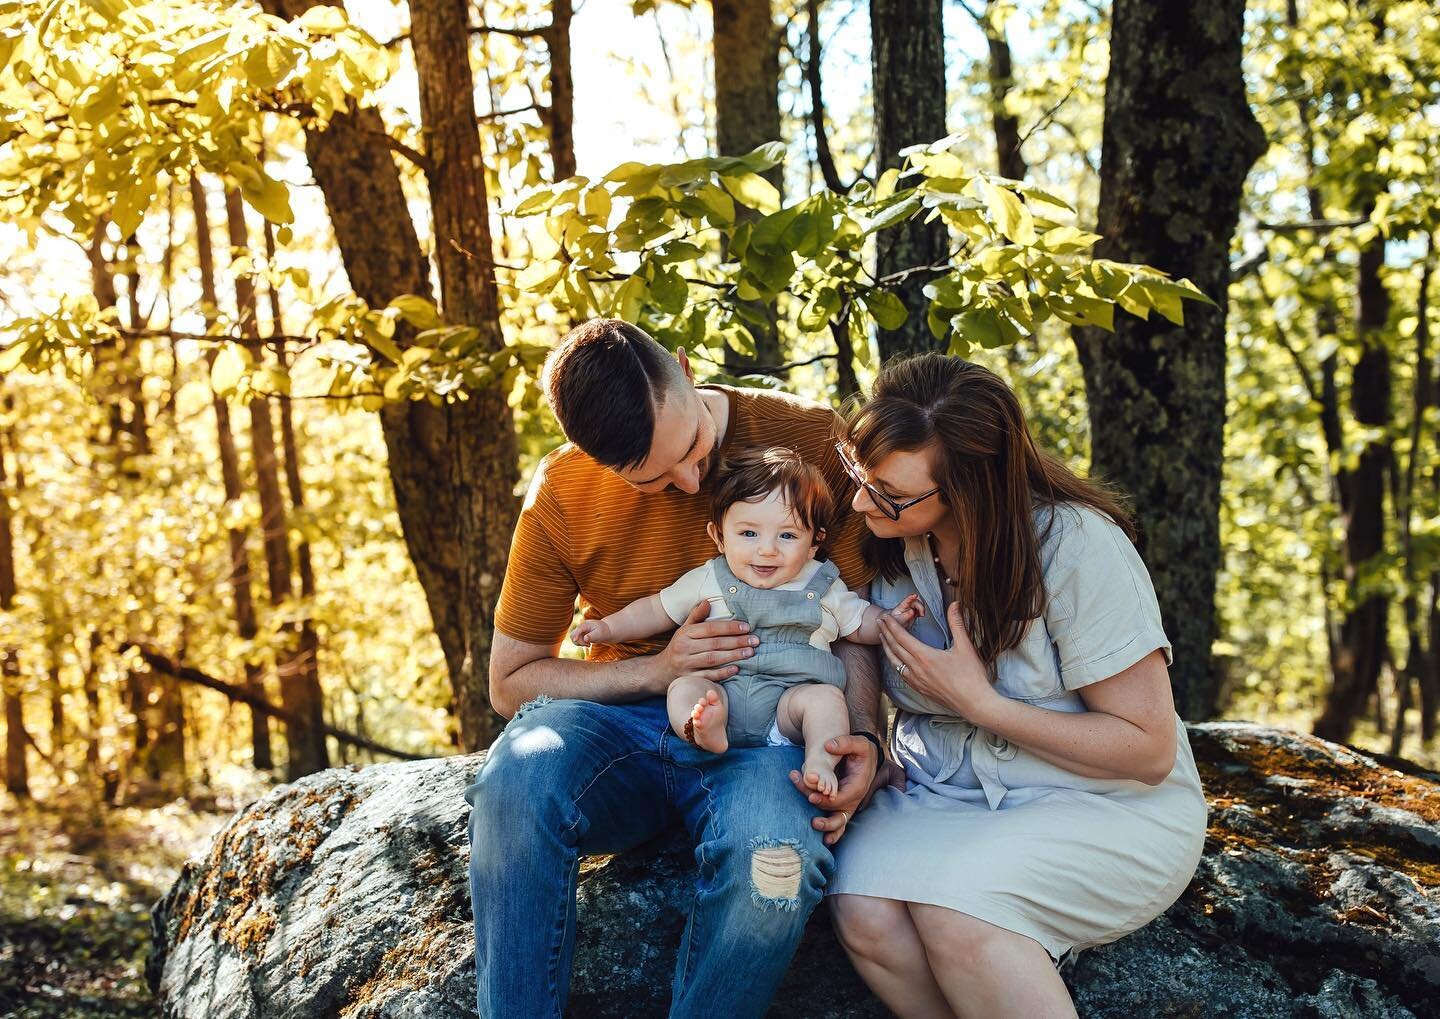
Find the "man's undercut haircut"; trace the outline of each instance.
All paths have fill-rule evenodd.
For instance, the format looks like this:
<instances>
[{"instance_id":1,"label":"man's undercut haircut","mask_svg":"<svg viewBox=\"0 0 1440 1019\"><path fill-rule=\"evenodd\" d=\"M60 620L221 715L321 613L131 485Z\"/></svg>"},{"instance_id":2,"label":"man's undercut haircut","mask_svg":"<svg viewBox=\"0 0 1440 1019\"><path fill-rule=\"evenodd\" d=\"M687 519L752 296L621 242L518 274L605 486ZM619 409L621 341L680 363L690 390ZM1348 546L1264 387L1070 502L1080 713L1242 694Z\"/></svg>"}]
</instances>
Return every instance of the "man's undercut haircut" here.
<instances>
[{"instance_id":1,"label":"man's undercut haircut","mask_svg":"<svg viewBox=\"0 0 1440 1019\"><path fill-rule=\"evenodd\" d=\"M618 319L594 319L573 329L547 358L542 383L549 404L568 440L602 465L618 470L632 470L647 460L654 438L656 415L668 397L688 381L674 356L638 327Z\"/></svg>"},{"instance_id":2,"label":"man's undercut haircut","mask_svg":"<svg viewBox=\"0 0 1440 1019\"><path fill-rule=\"evenodd\" d=\"M792 448L778 447L752 448L727 456L718 468L712 498L712 519L717 528L722 528L726 512L738 502L760 502L777 490L782 493L782 498L803 525L816 537L830 525L835 510L833 496L819 467L807 463Z\"/></svg>"}]
</instances>

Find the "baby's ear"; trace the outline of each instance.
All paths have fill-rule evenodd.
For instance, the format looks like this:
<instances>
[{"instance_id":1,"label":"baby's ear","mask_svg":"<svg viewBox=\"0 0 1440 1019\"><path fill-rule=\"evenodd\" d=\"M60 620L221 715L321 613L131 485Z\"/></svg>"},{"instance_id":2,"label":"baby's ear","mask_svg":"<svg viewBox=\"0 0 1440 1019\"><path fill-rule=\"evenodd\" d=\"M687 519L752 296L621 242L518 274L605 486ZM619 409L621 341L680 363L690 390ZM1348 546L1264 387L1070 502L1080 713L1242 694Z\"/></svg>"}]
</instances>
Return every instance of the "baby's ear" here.
<instances>
[{"instance_id":1,"label":"baby's ear","mask_svg":"<svg viewBox=\"0 0 1440 1019\"><path fill-rule=\"evenodd\" d=\"M706 527L707 533L716 546L719 551L723 554L723 542L717 529L713 521L707 523Z\"/></svg>"},{"instance_id":2,"label":"baby's ear","mask_svg":"<svg viewBox=\"0 0 1440 1019\"><path fill-rule=\"evenodd\" d=\"M827 533L824 528L819 528L814 533L812 541L812 552L820 546L826 539Z\"/></svg>"}]
</instances>

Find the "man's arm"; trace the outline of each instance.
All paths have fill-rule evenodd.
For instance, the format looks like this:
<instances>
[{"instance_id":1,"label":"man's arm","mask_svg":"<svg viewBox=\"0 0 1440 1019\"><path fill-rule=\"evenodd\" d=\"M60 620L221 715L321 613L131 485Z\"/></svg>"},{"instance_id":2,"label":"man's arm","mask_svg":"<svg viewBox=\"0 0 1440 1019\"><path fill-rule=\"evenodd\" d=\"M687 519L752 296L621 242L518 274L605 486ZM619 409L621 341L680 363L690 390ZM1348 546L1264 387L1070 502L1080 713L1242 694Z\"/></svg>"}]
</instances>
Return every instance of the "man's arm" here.
<instances>
[{"instance_id":1,"label":"man's arm","mask_svg":"<svg viewBox=\"0 0 1440 1019\"><path fill-rule=\"evenodd\" d=\"M706 622L710 603L701 601L659 654L609 662L597 662L557 658L560 640L548 645L524 642L495 630L490 656L489 687L492 707L505 717L512 717L519 706L542 694L557 698L572 698L604 703L621 703L663 694L676 677L693 673L720 683L734 675L739 668L731 663L751 655L758 640L749 634L749 624L733 620Z\"/></svg>"}]
</instances>

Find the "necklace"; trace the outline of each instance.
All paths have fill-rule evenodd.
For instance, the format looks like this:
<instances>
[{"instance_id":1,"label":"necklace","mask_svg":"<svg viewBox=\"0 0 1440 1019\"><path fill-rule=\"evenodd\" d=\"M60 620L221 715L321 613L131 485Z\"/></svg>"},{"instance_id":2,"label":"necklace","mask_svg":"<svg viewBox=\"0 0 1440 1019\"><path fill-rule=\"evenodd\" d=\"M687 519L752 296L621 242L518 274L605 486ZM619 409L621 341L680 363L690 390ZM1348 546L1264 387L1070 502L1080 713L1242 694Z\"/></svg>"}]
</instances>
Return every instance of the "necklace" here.
<instances>
[{"instance_id":1,"label":"necklace","mask_svg":"<svg viewBox=\"0 0 1440 1019\"><path fill-rule=\"evenodd\" d=\"M927 541L937 573L943 584L953 589L958 587L957 581L950 578L944 571L934 538L933 533L927 532Z\"/></svg>"}]
</instances>

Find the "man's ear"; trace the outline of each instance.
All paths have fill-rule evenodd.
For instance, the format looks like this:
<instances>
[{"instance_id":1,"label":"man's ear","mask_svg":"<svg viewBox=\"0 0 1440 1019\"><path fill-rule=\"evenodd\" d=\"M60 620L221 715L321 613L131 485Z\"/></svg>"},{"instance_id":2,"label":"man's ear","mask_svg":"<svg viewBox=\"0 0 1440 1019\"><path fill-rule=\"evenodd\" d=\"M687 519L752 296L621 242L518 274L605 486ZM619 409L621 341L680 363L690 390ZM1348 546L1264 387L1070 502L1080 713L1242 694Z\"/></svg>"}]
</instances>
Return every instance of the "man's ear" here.
<instances>
[{"instance_id":1,"label":"man's ear","mask_svg":"<svg viewBox=\"0 0 1440 1019\"><path fill-rule=\"evenodd\" d=\"M715 544L718 550L723 554L723 543L720 534L713 521L706 523L707 533Z\"/></svg>"},{"instance_id":2,"label":"man's ear","mask_svg":"<svg viewBox=\"0 0 1440 1019\"><path fill-rule=\"evenodd\" d=\"M686 378L690 383L694 384L694 374L684 347L678 347L676 353L676 358Z\"/></svg>"}]
</instances>

